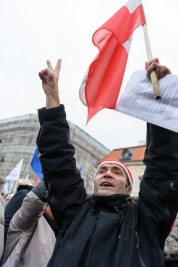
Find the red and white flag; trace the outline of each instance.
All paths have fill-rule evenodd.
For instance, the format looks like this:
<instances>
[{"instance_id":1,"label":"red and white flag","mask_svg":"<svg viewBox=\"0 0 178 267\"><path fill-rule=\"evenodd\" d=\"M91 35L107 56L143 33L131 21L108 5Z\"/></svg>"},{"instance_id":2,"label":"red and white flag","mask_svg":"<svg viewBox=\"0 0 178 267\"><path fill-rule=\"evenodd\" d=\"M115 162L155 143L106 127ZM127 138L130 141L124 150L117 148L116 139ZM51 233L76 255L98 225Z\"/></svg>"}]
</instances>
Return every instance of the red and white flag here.
<instances>
[{"instance_id":1,"label":"red and white flag","mask_svg":"<svg viewBox=\"0 0 178 267\"><path fill-rule=\"evenodd\" d=\"M146 23L144 12L141 0L130 0L120 9L93 34L92 40L94 45L98 47L99 51L98 55L91 64L84 78L80 88L79 95L82 103L88 107L88 115L87 122L98 112L103 108L115 109L116 104L122 83L131 43L132 33L137 27L142 26Z\"/></svg>"}]
</instances>

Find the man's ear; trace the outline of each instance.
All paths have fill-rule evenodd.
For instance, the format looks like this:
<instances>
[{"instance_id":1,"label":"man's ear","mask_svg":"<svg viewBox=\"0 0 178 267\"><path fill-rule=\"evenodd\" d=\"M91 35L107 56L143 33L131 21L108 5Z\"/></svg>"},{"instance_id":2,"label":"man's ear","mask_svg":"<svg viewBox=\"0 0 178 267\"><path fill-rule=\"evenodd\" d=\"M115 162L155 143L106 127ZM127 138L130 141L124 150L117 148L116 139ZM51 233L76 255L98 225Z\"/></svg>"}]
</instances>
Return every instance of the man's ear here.
<instances>
[{"instance_id":1,"label":"man's ear","mask_svg":"<svg viewBox=\"0 0 178 267\"><path fill-rule=\"evenodd\" d=\"M126 189L126 194L129 195L131 194L131 186L129 184Z\"/></svg>"}]
</instances>

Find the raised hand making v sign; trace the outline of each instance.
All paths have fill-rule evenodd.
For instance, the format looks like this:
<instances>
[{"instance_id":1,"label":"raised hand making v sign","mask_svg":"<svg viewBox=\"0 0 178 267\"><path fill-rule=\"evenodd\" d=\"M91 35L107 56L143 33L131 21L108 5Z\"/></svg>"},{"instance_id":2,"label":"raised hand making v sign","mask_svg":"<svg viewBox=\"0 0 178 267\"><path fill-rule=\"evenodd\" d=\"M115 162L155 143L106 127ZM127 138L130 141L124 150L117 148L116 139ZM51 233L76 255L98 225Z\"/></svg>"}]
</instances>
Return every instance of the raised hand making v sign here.
<instances>
[{"instance_id":1,"label":"raised hand making v sign","mask_svg":"<svg viewBox=\"0 0 178 267\"><path fill-rule=\"evenodd\" d=\"M59 59L56 64L55 68L53 68L51 63L48 59L47 62L46 61L48 68L44 69L39 72L39 76L42 81L42 86L44 91L46 95L46 107L47 109L56 107L60 106L60 102L58 90L58 84L59 74L61 66L61 59Z\"/></svg>"}]
</instances>

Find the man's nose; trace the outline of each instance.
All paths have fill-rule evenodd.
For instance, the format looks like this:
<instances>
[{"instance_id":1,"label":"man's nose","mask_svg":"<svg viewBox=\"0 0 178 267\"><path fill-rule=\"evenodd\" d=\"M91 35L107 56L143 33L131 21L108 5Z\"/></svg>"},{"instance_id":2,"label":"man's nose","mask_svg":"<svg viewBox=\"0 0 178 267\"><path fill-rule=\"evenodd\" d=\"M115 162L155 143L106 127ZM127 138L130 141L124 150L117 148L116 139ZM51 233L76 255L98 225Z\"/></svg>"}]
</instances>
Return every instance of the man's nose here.
<instances>
[{"instance_id":1,"label":"man's nose","mask_svg":"<svg viewBox=\"0 0 178 267\"><path fill-rule=\"evenodd\" d=\"M112 177L112 173L111 170L107 170L105 173L104 177Z\"/></svg>"}]
</instances>

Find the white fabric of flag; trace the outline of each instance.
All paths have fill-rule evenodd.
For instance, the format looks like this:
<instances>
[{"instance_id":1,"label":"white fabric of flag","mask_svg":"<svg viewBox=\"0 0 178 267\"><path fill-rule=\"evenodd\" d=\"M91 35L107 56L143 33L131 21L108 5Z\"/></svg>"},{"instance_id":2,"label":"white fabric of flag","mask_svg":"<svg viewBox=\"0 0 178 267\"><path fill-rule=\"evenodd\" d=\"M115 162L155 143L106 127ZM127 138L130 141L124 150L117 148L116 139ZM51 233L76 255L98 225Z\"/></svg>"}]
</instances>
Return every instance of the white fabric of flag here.
<instances>
[{"instance_id":1,"label":"white fabric of flag","mask_svg":"<svg viewBox=\"0 0 178 267\"><path fill-rule=\"evenodd\" d=\"M24 161L23 157L18 164L16 166L9 174L6 178L6 181L4 189L5 189L5 194L9 194L12 190L15 182L16 181L18 180L21 172L22 164L23 166L23 159Z\"/></svg>"}]
</instances>

